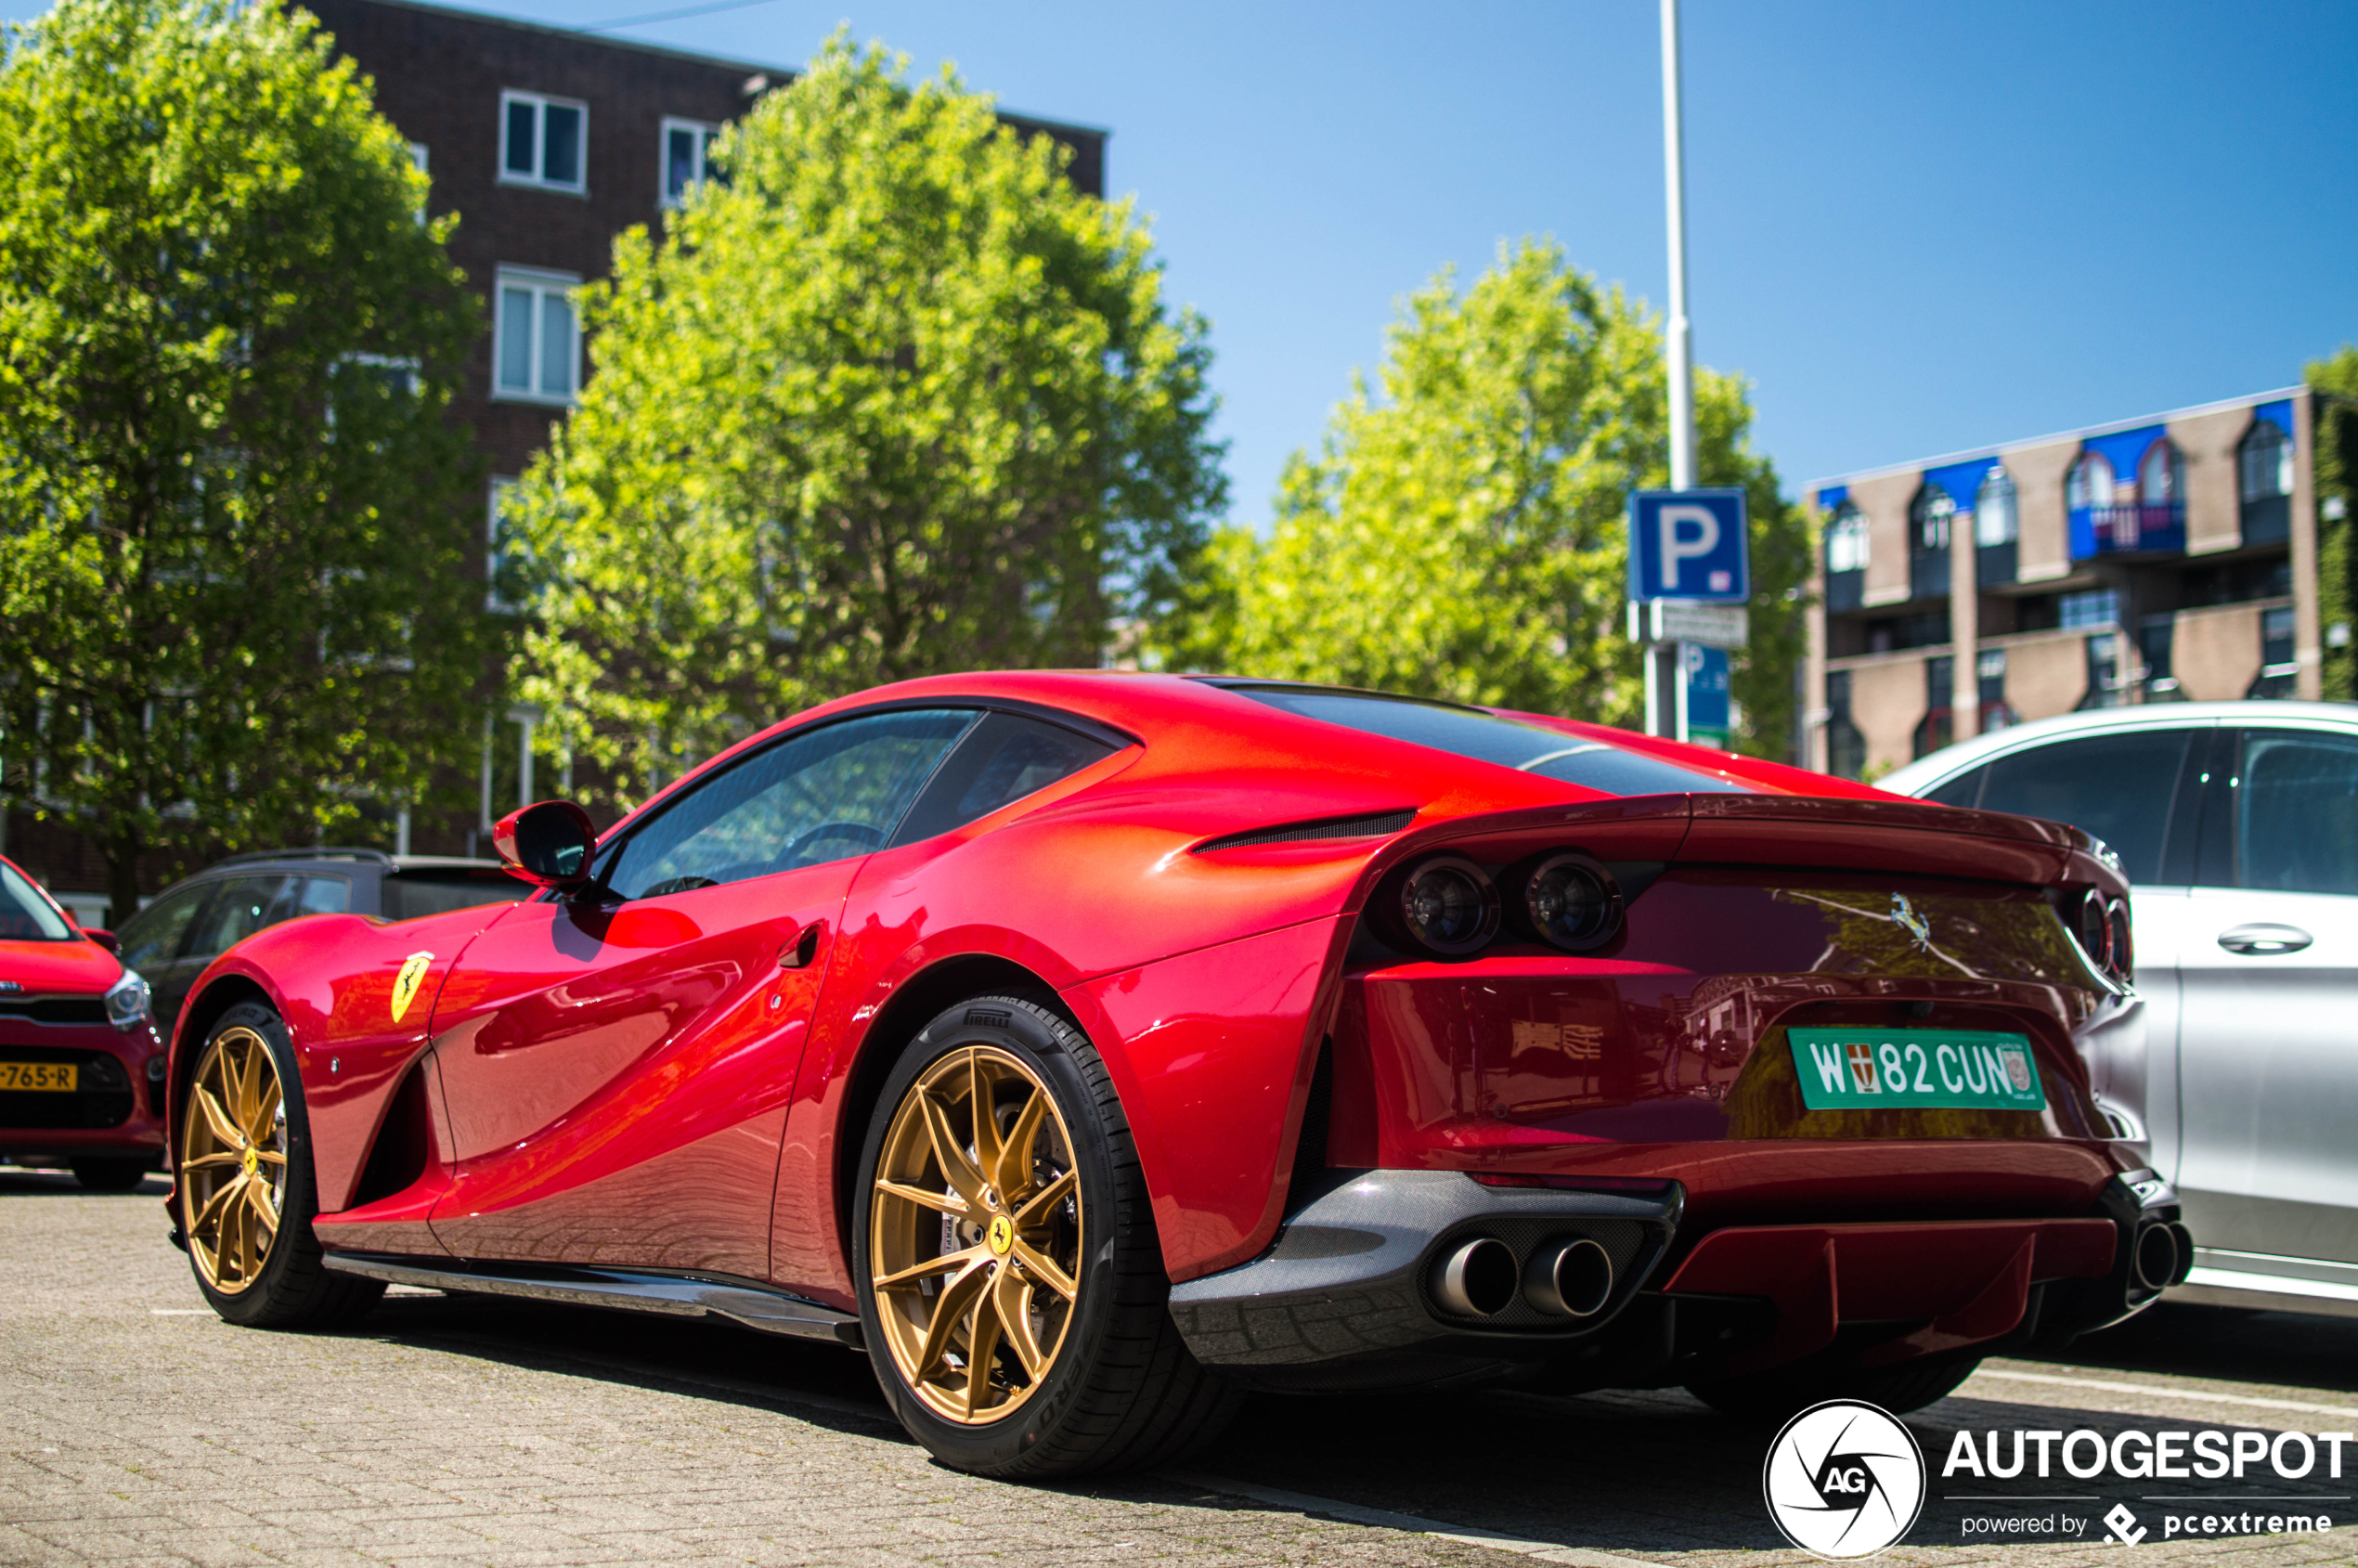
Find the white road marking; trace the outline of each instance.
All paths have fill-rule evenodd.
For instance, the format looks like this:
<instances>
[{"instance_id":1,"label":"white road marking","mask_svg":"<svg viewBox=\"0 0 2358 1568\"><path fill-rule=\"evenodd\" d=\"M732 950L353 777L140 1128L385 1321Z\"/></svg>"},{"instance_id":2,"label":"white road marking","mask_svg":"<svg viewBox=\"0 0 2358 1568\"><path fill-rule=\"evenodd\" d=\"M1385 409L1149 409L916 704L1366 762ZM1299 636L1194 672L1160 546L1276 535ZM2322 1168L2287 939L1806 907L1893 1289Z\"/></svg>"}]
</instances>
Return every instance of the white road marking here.
<instances>
[{"instance_id":1,"label":"white road marking","mask_svg":"<svg viewBox=\"0 0 2358 1568\"><path fill-rule=\"evenodd\" d=\"M2358 1419L2358 1408L2259 1397L2210 1393L2194 1389L1984 1368L1977 1371L1972 1380L1995 1379L2138 1395Z\"/></svg>"},{"instance_id":2,"label":"white road marking","mask_svg":"<svg viewBox=\"0 0 2358 1568\"><path fill-rule=\"evenodd\" d=\"M1247 1498L1290 1511L1329 1517L1362 1525L1390 1529L1509 1552L1574 1568L1655 1568L1641 1560L1597 1550L1517 1537L1471 1526L1451 1526L1424 1517L1271 1488L1198 1472L1170 1472L1167 1478L1205 1490Z\"/></svg>"}]
</instances>

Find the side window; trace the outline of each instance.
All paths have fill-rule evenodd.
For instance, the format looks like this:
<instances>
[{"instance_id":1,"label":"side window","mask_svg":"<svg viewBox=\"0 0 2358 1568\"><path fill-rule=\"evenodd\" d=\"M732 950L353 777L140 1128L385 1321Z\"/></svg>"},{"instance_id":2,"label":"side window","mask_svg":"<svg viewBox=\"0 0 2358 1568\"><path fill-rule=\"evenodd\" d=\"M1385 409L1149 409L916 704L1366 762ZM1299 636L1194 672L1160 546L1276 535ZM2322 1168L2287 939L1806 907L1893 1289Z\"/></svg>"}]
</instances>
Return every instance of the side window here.
<instances>
[{"instance_id":1,"label":"side window","mask_svg":"<svg viewBox=\"0 0 2358 1568\"><path fill-rule=\"evenodd\" d=\"M2192 730L2175 729L2099 736L2034 747L1991 762L1978 805L1981 809L2064 821L2105 842L2118 855L2131 884L2157 883L2182 766Z\"/></svg>"},{"instance_id":2,"label":"side window","mask_svg":"<svg viewBox=\"0 0 2358 1568\"><path fill-rule=\"evenodd\" d=\"M349 905L349 882L343 877L277 875L240 878L215 885L218 892L200 921L188 955L209 960L259 930L304 914L343 912Z\"/></svg>"},{"instance_id":3,"label":"side window","mask_svg":"<svg viewBox=\"0 0 2358 1568\"><path fill-rule=\"evenodd\" d=\"M1972 769L1927 792L1923 797L1948 806L1971 809L1978 806L1984 783L1989 771L1987 768Z\"/></svg>"},{"instance_id":4,"label":"side window","mask_svg":"<svg viewBox=\"0 0 2358 1568\"><path fill-rule=\"evenodd\" d=\"M122 962L128 967L148 972L177 959L192 921L213 884L200 884L175 889L133 916L118 934Z\"/></svg>"},{"instance_id":5,"label":"side window","mask_svg":"<svg viewBox=\"0 0 2358 1568\"><path fill-rule=\"evenodd\" d=\"M788 738L703 782L628 838L605 875L606 888L624 899L640 899L748 879L870 852L886 845L942 758L979 717L973 710L908 710L837 721Z\"/></svg>"},{"instance_id":6,"label":"side window","mask_svg":"<svg viewBox=\"0 0 2358 1568\"><path fill-rule=\"evenodd\" d=\"M1015 714L992 712L977 725L935 779L897 833L894 843L909 843L946 833L1000 809L1111 754L1116 747L1056 724Z\"/></svg>"},{"instance_id":7,"label":"side window","mask_svg":"<svg viewBox=\"0 0 2358 1568\"><path fill-rule=\"evenodd\" d=\"M2350 895L2358 894L2358 740L2313 731L2254 731L2244 733L2234 792L2237 886L2253 889Z\"/></svg>"}]
</instances>

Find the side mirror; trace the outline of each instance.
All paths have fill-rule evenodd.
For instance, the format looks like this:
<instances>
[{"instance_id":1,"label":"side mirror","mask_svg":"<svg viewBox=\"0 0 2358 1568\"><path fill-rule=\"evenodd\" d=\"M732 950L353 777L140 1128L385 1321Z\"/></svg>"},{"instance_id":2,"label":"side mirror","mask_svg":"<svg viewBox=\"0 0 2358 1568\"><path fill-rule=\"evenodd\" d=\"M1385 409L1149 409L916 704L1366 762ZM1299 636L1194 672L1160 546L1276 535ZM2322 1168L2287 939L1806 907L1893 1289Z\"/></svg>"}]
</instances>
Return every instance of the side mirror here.
<instances>
[{"instance_id":1,"label":"side mirror","mask_svg":"<svg viewBox=\"0 0 2358 1568\"><path fill-rule=\"evenodd\" d=\"M587 885L595 836L590 817L582 808L569 801L546 800L523 808L499 820L493 832L493 844L508 874L538 887L568 890Z\"/></svg>"},{"instance_id":2,"label":"side mirror","mask_svg":"<svg viewBox=\"0 0 2358 1568\"><path fill-rule=\"evenodd\" d=\"M110 952L119 955L121 952L121 941L113 931L104 928L85 927L81 928L83 935Z\"/></svg>"}]
</instances>

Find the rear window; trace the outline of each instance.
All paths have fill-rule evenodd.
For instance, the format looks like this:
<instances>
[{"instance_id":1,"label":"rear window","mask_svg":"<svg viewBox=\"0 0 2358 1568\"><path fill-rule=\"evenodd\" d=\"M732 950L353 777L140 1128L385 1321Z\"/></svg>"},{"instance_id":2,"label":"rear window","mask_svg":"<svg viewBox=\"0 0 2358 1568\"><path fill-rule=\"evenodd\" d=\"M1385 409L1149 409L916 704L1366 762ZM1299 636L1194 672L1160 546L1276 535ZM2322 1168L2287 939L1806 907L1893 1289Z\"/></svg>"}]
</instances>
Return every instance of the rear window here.
<instances>
[{"instance_id":1,"label":"rear window","mask_svg":"<svg viewBox=\"0 0 2358 1568\"><path fill-rule=\"evenodd\" d=\"M1581 738L1470 708L1416 699L1289 686L1240 686L1228 689L1288 712L1615 795L1628 796L1678 793L1743 793L1743 787L1702 771L1626 750L1600 741Z\"/></svg>"},{"instance_id":2,"label":"rear window","mask_svg":"<svg viewBox=\"0 0 2358 1568\"><path fill-rule=\"evenodd\" d=\"M389 875L381 885L381 914L389 921L405 921L480 905L520 901L532 891L531 887L502 873L473 876L463 874L412 874Z\"/></svg>"}]
</instances>

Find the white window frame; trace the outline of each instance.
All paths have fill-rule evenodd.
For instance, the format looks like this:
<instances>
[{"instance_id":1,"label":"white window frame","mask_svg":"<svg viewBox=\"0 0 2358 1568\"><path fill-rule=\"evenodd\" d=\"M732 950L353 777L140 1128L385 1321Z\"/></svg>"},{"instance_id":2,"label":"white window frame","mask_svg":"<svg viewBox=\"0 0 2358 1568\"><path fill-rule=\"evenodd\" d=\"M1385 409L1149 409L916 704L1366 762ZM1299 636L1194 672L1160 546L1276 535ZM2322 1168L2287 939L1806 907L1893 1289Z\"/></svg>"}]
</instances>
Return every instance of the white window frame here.
<instances>
[{"instance_id":1,"label":"white window frame","mask_svg":"<svg viewBox=\"0 0 2358 1568\"><path fill-rule=\"evenodd\" d=\"M490 479L486 500L486 529L485 560L486 610L495 614L516 614L522 607L500 597L497 587L502 561L513 551L503 549L502 524L503 502L522 486L520 478L496 475Z\"/></svg>"},{"instance_id":2,"label":"white window frame","mask_svg":"<svg viewBox=\"0 0 2358 1568\"><path fill-rule=\"evenodd\" d=\"M662 120L659 131L657 181L658 205L666 209L675 209L682 204L686 192L673 193L669 188L670 162L669 144L674 131L688 131L696 136L693 174L689 182L689 189L704 182L708 174L708 154L711 141L722 128L719 123L666 115Z\"/></svg>"},{"instance_id":3,"label":"white window frame","mask_svg":"<svg viewBox=\"0 0 2358 1568\"><path fill-rule=\"evenodd\" d=\"M534 403L553 407L570 408L577 402L581 382L581 328L571 295L582 283L579 275L551 270L502 265L496 269L494 287L494 332L492 343L491 395L494 400ZM571 363L568 389L561 394L545 390L542 333L545 317L545 299L552 295L563 296L572 327ZM529 291L533 303L529 317L529 385L522 389L509 385L501 378L509 319L509 295L512 290Z\"/></svg>"},{"instance_id":4,"label":"white window frame","mask_svg":"<svg viewBox=\"0 0 2358 1568\"><path fill-rule=\"evenodd\" d=\"M1850 503L1846 502L1835 512L1828 525L1825 569L1830 576L1866 570L1870 557L1869 536L1866 517Z\"/></svg>"},{"instance_id":5,"label":"white window frame","mask_svg":"<svg viewBox=\"0 0 2358 1568\"><path fill-rule=\"evenodd\" d=\"M585 195L590 114L586 102L538 93L506 88L501 92L499 117L499 143L498 181L502 184ZM546 125L548 109L552 106L572 109L579 113L580 126L577 151L579 166L577 177L571 181L552 180L546 175L548 140ZM530 105L534 112L533 169L527 174L510 167L510 108L518 103Z\"/></svg>"}]
</instances>

